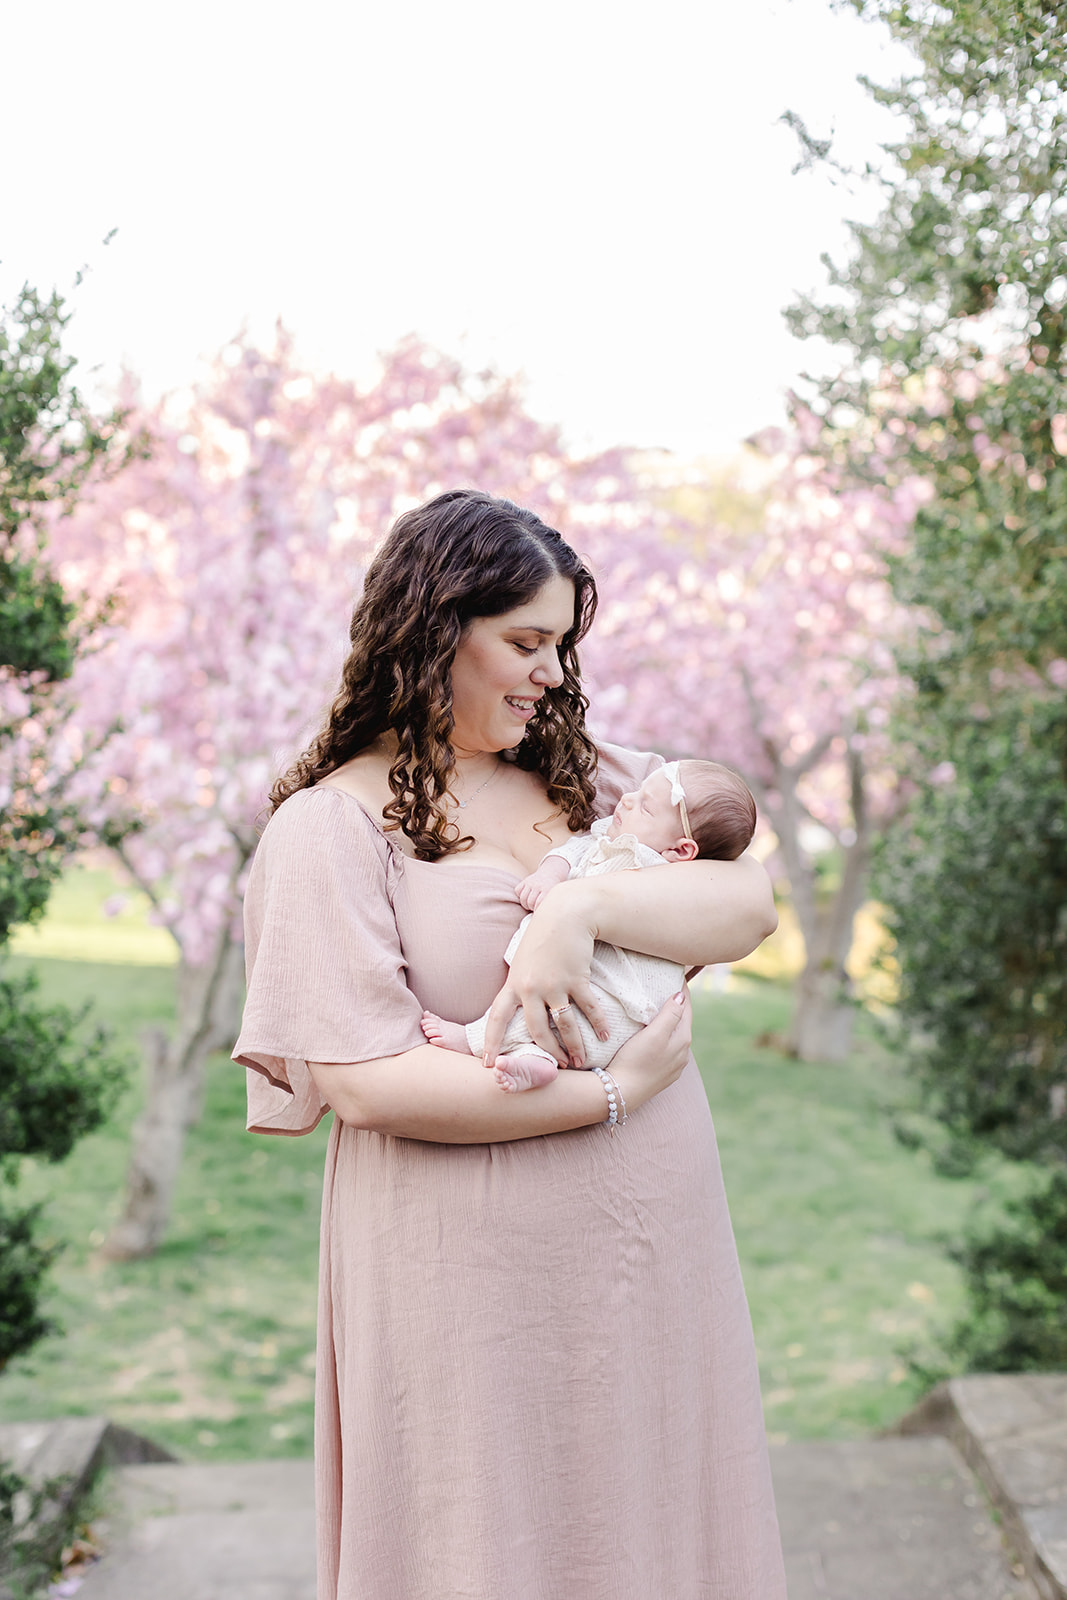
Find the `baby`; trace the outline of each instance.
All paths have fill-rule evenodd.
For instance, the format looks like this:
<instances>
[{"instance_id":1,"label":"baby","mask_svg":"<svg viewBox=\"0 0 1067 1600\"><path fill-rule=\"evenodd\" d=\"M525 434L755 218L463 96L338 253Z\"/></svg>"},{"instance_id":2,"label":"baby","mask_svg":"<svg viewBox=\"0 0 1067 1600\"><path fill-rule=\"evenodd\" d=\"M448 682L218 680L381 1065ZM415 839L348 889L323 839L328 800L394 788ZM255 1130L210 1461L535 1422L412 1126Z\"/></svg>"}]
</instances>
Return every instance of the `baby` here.
<instances>
[{"instance_id":1,"label":"baby","mask_svg":"<svg viewBox=\"0 0 1067 1600\"><path fill-rule=\"evenodd\" d=\"M704 858L734 859L749 845L756 823L756 806L746 783L731 769L709 761L687 760L669 763L649 775L638 790L623 795L611 816L595 822L589 833L577 834L548 852L535 872L518 882L517 900L531 913L546 893L562 880ZM599 1040L582 1012L575 1010L575 1019L583 1038L586 1068L606 1067L622 1044L650 1020L684 981L684 971L677 963L596 942L591 967L591 982L607 1019L609 1039ZM557 1061L533 1042L520 1009L509 1025L493 1073L500 1087L513 1092L540 1087L555 1078ZM422 1018L422 1030L430 1043L464 1054L483 1055L487 1015L467 1025L446 1021L427 1011ZM531 918L525 917L504 954L509 966Z\"/></svg>"}]
</instances>

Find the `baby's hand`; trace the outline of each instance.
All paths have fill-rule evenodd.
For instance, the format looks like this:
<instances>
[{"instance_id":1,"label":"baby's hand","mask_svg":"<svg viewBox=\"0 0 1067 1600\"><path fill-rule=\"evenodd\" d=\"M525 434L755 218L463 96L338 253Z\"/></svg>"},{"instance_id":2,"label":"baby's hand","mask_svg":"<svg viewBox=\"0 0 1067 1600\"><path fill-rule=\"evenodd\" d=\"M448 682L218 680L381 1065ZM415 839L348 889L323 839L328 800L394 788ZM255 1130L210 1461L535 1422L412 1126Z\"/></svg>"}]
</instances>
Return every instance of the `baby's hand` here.
<instances>
[{"instance_id":1,"label":"baby's hand","mask_svg":"<svg viewBox=\"0 0 1067 1600\"><path fill-rule=\"evenodd\" d=\"M533 912L550 889L567 878L570 869L567 861L560 856L548 856L535 871L518 882L515 892L519 903L528 911Z\"/></svg>"}]
</instances>

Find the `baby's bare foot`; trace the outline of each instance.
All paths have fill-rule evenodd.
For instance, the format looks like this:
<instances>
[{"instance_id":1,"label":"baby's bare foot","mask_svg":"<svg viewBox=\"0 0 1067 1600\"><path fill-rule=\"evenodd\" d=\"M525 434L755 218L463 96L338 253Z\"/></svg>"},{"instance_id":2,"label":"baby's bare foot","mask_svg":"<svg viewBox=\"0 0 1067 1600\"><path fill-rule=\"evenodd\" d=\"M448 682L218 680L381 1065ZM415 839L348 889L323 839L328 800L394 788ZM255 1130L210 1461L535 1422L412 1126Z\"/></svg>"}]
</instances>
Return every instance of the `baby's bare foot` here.
<instances>
[{"instance_id":1,"label":"baby's bare foot","mask_svg":"<svg viewBox=\"0 0 1067 1600\"><path fill-rule=\"evenodd\" d=\"M464 1025L444 1020L432 1013L425 1011L421 1019L421 1028L428 1042L441 1048L464 1054L471 1054Z\"/></svg>"},{"instance_id":2,"label":"baby's bare foot","mask_svg":"<svg viewBox=\"0 0 1067 1600\"><path fill-rule=\"evenodd\" d=\"M498 1057L493 1076L501 1088L511 1092L519 1092L544 1086L555 1078L558 1070L556 1063L541 1056L515 1054Z\"/></svg>"}]
</instances>

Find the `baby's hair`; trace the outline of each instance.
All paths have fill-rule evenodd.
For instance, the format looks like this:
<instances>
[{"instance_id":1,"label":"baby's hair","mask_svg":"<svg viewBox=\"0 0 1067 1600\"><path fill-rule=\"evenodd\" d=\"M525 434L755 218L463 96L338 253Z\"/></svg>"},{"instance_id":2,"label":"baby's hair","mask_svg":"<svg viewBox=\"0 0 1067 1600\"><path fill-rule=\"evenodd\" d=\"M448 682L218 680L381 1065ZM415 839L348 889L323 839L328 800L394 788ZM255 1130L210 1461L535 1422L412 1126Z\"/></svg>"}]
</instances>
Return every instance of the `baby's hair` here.
<instances>
[{"instance_id":1,"label":"baby's hair","mask_svg":"<svg viewBox=\"0 0 1067 1600\"><path fill-rule=\"evenodd\" d=\"M739 856L751 842L757 818L755 801L746 783L735 771L716 762L690 759L679 762L679 776L685 789L686 807L691 832L698 847L698 858L732 860Z\"/></svg>"}]
</instances>

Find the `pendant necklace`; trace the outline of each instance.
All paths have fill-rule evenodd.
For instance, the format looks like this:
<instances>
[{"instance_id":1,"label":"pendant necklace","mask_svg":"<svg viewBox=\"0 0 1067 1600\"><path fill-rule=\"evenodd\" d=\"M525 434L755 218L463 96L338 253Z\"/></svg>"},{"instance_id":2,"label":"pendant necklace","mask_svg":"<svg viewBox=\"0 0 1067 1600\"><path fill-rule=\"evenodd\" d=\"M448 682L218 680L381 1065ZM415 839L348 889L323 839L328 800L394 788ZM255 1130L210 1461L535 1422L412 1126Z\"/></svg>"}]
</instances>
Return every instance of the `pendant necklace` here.
<instances>
[{"instance_id":1,"label":"pendant necklace","mask_svg":"<svg viewBox=\"0 0 1067 1600\"><path fill-rule=\"evenodd\" d=\"M465 800L460 801L456 798L455 803L458 809L466 809L473 800L480 793L489 785L498 774L500 770L500 763L486 780Z\"/></svg>"}]
</instances>

